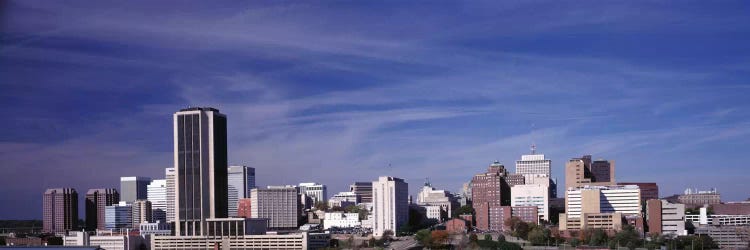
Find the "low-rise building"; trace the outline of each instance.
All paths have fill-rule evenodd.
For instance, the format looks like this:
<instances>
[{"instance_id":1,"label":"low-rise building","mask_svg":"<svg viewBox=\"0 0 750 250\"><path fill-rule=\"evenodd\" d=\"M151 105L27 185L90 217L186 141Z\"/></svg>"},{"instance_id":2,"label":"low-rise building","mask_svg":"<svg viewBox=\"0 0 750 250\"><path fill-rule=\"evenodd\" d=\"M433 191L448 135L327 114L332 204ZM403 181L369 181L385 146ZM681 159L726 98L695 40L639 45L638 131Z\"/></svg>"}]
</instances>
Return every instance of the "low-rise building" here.
<instances>
[{"instance_id":1,"label":"low-rise building","mask_svg":"<svg viewBox=\"0 0 750 250\"><path fill-rule=\"evenodd\" d=\"M166 223L167 222L159 221L151 222L145 221L147 222L143 222L139 225L139 229L140 235L171 235L171 229L170 224Z\"/></svg>"},{"instance_id":2,"label":"low-rise building","mask_svg":"<svg viewBox=\"0 0 750 250\"><path fill-rule=\"evenodd\" d=\"M353 192L340 192L335 195L328 200L328 206L331 208L335 207L339 207L343 208L348 206L355 205L361 202L361 197L355 193Z\"/></svg>"},{"instance_id":3,"label":"low-rise building","mask_svg":"<svg viewBox=\"0 0 750 250\"><path fill-rule=\"evenodd\" d=\"M313 233L304 232L292 234L273 234L251 235L245 235L233 237L225 236L156 236L151 238L151 250L181 250L204 249L318 249L328 247L330 240L330 234L324 233Z\"/></svg>"},{"instance_id":4,"label":"low-rise building","mask_svg":"<svg viewBox=\"0 0 750 250\"><path fill-rule=\"evenodd\" d=\"M445 222L446 231L454 233L466 233L470 229L471 223L466 221L466 220L459 218L455 218Z\"/></svg>"},{"instance_id":5,"label":"low-rise building","mask_svg":"<svg viewBox=\"0 0 750 250\"><path fill-rule=\"evenodd\" d=\"M350 228L361 227L361 223L359 219L359 213L331 212L327 212L323 221L324 229L335 228Z\"/></svg>"},{"instance_id":6,"label":"low-rise building","mask_svg":"<svg viewBox=\"0 0 750 250\"><path fill-rule=\"evenodd\" d=\"M719 247L723 249L747 249L750 242L750 226L737 226L715 225L708 225L704 226L700 226L696 228L695 234L702 235L709 235Z\"/></svg>"},{"instance_id":7,"label":"low-rise building","mask_svg":"<svg viewBox=\"0 0 750 250\"><path fill-rule=\"evenodd\" d=\"M687 235L687 231L685 225L685 204L674 204L664 200L652 199L647 201L647 212L646 216L648 223L649 233L653 234L670 235Z\"/></svg>"},{"instance_id":8,"label":"low-rise building","mask_svg":"<svg viewBox=\"0 0 750 250\"><path fill-rule=\"evenodd\" d=\"M720 204L721 202L721 197L717 190L715 189L708 190L706 191L686 189L683 195L677 195L677 203L685 204L687 208L695 208L700 207L705 205Z\"/></svg>"}]
</instances>

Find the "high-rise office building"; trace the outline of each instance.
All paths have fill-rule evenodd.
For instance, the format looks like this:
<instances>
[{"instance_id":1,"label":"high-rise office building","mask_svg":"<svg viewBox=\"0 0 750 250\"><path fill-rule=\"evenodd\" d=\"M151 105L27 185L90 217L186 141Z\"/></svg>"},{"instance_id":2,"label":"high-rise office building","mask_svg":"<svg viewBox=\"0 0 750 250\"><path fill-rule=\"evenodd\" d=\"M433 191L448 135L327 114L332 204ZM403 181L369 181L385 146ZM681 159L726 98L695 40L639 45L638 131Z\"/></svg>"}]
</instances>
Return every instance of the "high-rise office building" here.
<instances>
[{"instance_id":1,"label":"high-rise office building","mask_svg":"<svg viewBox=\"0 0 750 250\"><path fill-rule=\"evenodd\" d=\"M582 157L570 159L565 166L566 189L581 187L586 185L601 186L615 185L615 174L614 161L600 160L592 161L590 155L586 155Z\"/></svg>"},{"instance_id":2,"label":"high-rise office building","mask_svg":"<svg viewBox=\"0 0 750 250\"><path fill-rule=\"evenodd\" d=\"M549 186L549 195L552 199L557 197L557 190L556 179L553 179L551 173L551 160L545 158L545 154L536 154L536 147L532 145L532 155L522 155L521 160L516 161L516 174L520 174L524 176L525 181L524 184L541 184Z\"/></svg>"},{"instance_id":3,"label":"high-rise office building","mask_svg":"<svg viewBox=\"0 0 750 250\"><path fill-rule=\"evenodd\" d=\"M255 187L255 169L251 167L241 166L230 166L227 173L228 183L228 217L237 217L238 200L240 199L249 198L251 189Z\"/></svg>"},{"instance_id":4,"label":"high-rise office building","mask_svg":"<svg viewBox=\"0 0 750 250\"><path fill-rule=\"evenodd\" d=\"M117 204L120 200L119 192L113 188L109 188L107 189L90 189L87 191L85 205L85 215L86 230L90 231L99 230L106 230L105 217L105 207Z\"/></svg>"},{"instance_id":5,"label":"high-rise office building","mask_svg":"<svg viewBox=\"0 0 750 250\"><path fill-rule=\"evenodd\" d=\"M319 202L325 202L327 199L327 190L326 186L321 184L315 183L300 183L298 187L301 194L304 194L312 199L312 204Z\"/></svg>"},{"instance_id":6,"label":"high-rise office building","mask_svg":"<svg viewBox=\"0 0 750 250\"><path fill-rule=\"evenodd\" d=\"M565 177L566 181L565 190L572 188L578 187L592 183L592 176L590 171L590 167L583 158L573 158L568 161L565 166Z\"/></svg>"},{"instance_id":7,"label":"high-rise office building","mask_svg":"<svg viewBox=\"0 0 750 250\"><path fill-rule=\"evenodd\" d=\"M147 200L137 200L132 203L132 228L140 228L140 224L145 221L152 222L157 221L152 219L152 203Z\"/></svg>"},{"instance_id":8,"label":"high-rise office building","mask_svg":"<svg viewBox=\"0 0 750 250\"><path fill-rule=\"evenodd\" d=\"M120 177L120 201L132 202L139 199L147 199L147 185L151 182L151 178L134 176L132 177Z\"/></svg>"},{"instance_id":9,"label":"high-rise office building","mask_svg":"<svg viewBox=\"0 0 750 250\"><path fill-rule=\"evenodd\" d=\"M551 160L545 158L545 154L533 154L529 155L522 155L521 160L516 161L516 174L533 175L539 174L544 175L551 176Z\"/></svg>"},{"instance_id":10,"label":"high-rise office building","mask_svg":"<svg viewBox=\"0 0 750 250\"><path fill-rule=\"evenodd\" d=\"M606 182L613 183L615 182L615 162L612 160L606 160L600 159L592 162L591 166L591 170L593 177L593 181L602 183Z\"/></svg>"},{"instance_id":11,"label":"high-rise office building","mask_svg":"<svg viewBox=\"0 0 750 250\"><path fill-rule=\"evenodd\" d=\"M130 203L123 201L105 207L105 228L109 230L116 230L133 229L132 209L132 205Z\"/></svg>"},{"instance_id":12,"label":"high-rise office building","mask_svg":"<svg viewBox=\"0 0 750 250\"><path fill-rule=\"evenodd\" d=\"M298 189L290 185L280 187L270 187L263 189L256 188L251 191L251 197L250 214L252 218L269 218L268 227L274 229L288 229L297 228L300 216L299 205L300 207Z\"/></svg>"},{"instance_id":13,"label":"high-rise office building","mask_svg":"<svg viewBox=\"0 0 750 250\"><path fill-rule=\"evenodd\" d=\"M153 222L158 221L166 222L167 210L167 181L164 179L156 179L151 182L147 187L147 200L151 202L151 209L152 213L149 222Z\"/></svg>"},{"instance_id":14,"label":"high-rise office building","mask_svg":"<svg viewBox=\"0 0 750 250\"><path fill-rule=\"evenodd\" d=\"M175 184L175 234L179 236L206 235L206 218L226 218L228 211L228 199L227 170L228 166L227 149L227 118L216 109L212 108L187 108L173 114L174 124L174 158L176 179Z\"/></svg>"},{"instance_id":15,"label":"high-rise office building","mask_svg":"<svg viewBox=\"0 0 750 250\"><path fill-rule=\"evenodd\" d=\"M78 216L78 194L74 188L56 188L54 189L47 189L43 195L43 231L51 233L65 233L65 232L77 230Z\"/></svg>"},{"instance_id":16,"label":"high-rise office building","mask_svg":"<svg viewBox=\"0 0 750 250\"><path fill-rule=\"evenodd\" d=\"M403 179L387 176L382 176L376 181L372 182L373 216L373 235L380 238L387 229L395 233L398 229L408 221L409 214L408 189L408 184Z\"/></svg>"},{"instance_id":17,"label":"high-rise office building","mask_svg":"<svg viewBox=\"0 0 750 250\"><path fill-rule=\"evenodd\" d=\"M481 230L490 230L497 231L502 230L504 221L502 221L502 206L510 206L510 187L504 178L509 174L504 166L496 161L488 167L487 172L475 175L472 179L471 183L472 193L472 201L476 216L476 227Z\"/></svg>"},{"instance_id":18,"label":"high-rise office building","mask_svg":"<svg viewBox=\"0 0 750 250\"><path fill-rule=\"evenodd\" d=\"M166 192L166 217L167 215L166 222L173 222L175 218L175 198L176 200L175 191L175 183L176 179L175 172L175 168L165 168Z\"/></svg>"},{"instance_id":19,"label":"high-rise office building","mask_svg":"<svg viewBox=\"0 0 750 250\"><path fill-rule=\"evenodd\" d=\"M372 182L356 182L351 185L350 186L350 192L353 192L360 197L362 203L371 203L373 202L372 198L373 186Z\"/></svg>"}]
</instances>

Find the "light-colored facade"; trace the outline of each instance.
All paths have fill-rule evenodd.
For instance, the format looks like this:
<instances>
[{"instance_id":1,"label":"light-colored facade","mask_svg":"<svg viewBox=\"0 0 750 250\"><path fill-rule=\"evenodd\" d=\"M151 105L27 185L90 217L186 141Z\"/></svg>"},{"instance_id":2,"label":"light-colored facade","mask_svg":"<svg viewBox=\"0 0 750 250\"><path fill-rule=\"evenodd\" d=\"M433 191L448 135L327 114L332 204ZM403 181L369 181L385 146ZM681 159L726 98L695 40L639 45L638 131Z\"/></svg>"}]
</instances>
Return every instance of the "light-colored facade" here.
<instances>
[{"instance_id":1,"label":"light-colored facade","mask_svg":"<svg viewBox=\"0 0 750 250\"><path fill-rule=\"evenodd\" d=\"M713 189L705 191L686 189L684 194L678 196L678 202L686 205L689 207L697 207L702 206L708 204L717 204L721 203L721 197L719 193L716 189Z\"/></svg>"},{"instance_id":2,"label":"light-colored facade","mask_svg":"<svg viewBox=\"0 0 750 250\"><path fill-rule=\"evenodd\" d=\"M330 208L337 207L341 207L343 208L351 205L355 205L361 202L360 196L353 192L339 192L339 193L331 197L328 201L328 205Z\"/></svg>"},{"instance_id":3,"label":"light-colored facade","mask_svg":"<svg viewBox=\"0 0 750 250\"><path fill-rule=\"evenodd\" d=\"M109 230L123 230L130 229L134 228L132 222L133 222L132 215L133 213L131 204L124 201L122 201L117 204L105 207L105 228Z\"/></svg>"},{"instance_id":4,"label":"light-colored facade","mask_svg":"<svg viewBox=\"0 0 750 250\"><path fill-rule=\"evenodd\" d=\"M700 226L695 229L695 234L710 236L719 247L723 249L747 249L750 244L750 226L726 226L708 225L706 226Z\"/></svg>"},{"instance_id":5,"label":"light-colored facade","mask_svg":"<svg viewBox=\"0 0 750 250\"><path fill-rule=\"evenodd\" d=\"M63 236L63 245L66 246L86 246L90 245L89 242L89 234L85 232L81 231L73 231L75 232L70 232Z\"/></svg>"},{"instance_id":6,"label":"light-colored facade","mask_svg":"<svg viewBox=\"0 0 750 250\"><path fill-rule=\"evenodd\" d=\"M251 189L255 188L255 168L244 166L230 166L227 171L228 185L228 217L238 217L238 199L250 198Z\"/></svg>"},{"instance_id":7,"label":"light-colored facade","mask_svg":"<svg viewBox=\"0 0 750 250\"><path fill-rule=\"evenodd\" d=\"M43 231L51 233L62 233L76 229L76 225L78 222L78 194L74 188L57 188L55 189L47 189L43 195Z\"/></svg>"},{"instance_id":8,"label":"light-colored facade","mask_svg":"<svg viewBox=\"0 0 750 250\"><path fill-rule=\"evenodd\" d=\"M534 184L518 185L511 187L511 207L530 206L534 206L538 208L537 210L539 217L536 222L539 223L541 220L550 221L549 212L549 183L545 184Z\"/></svg>"},{"instance_id":9,"label":"light-colored facade","mask_svg":"<svg viewBox=\"0 0 750 250\"><path fill-rule=\"evenodd\" d=\"M166 222L173 222L175 218L175 184L176 178L175 174L175 170L172 166L172 168L165 168L166 192Z\"/></svg>"},{"instance_id":10,"label":"light-colored facade","mask_svg":"<svg viewBox=\"0 0 750 250\"><path fill-rule=\"evenodd\" d=\"M155 221L159 220L166 223L167 215L167 181L164 179L154 179L147 187L147 199L151 204L151 210L152 212L150 221Z\"/></svg>"},{"instance_id":11,"label":"light-colored facade","mask_svg":"<svg viewBox=\"0 0 750 250\"><path fill-rule=\"evenodd\" d=\"M132 203L132 228L139 228L141 223L147 221L152 221L152 203L147 200L137 200Z\"/></svg>"},{"instance_id":12,"label":"light-colored facade","mask_svg":"<svg viewBox=\"0 0 750 250\"><path fill-rule=\"evenodd\" d=\"M588 228L599 228L608 229L612 227L616 229L621 227L621 222L623 217L627 217L640 216L641 211L640 192L639 186L631 185L626 186L586 186L578 188L572 188L566 191L566 212L559 215L560 230L580 230ZM595 224L586 224L590 222Z\"/></svg>"},{"instance_id":13,"label":"light-colored facade","mask_svg":"<svg viewBox=\"0 0 750 250\"><path fill-rule=\"evenodd\" d=\"M652 199L647 201L647 213L646 215L649 228L649 233L654 234L680 236L688 234L685 226L685 204L674 204L664 200Z\"/></svg>"},{"instance_id":14,"label":"light-colored facade","mask_svg":"<svg viewBox=\"0 0 750 250\"><path fill-rule=\"evenodd\" d=\"M516 161L516 174L529 175L546 175L547 177L551 176L551 160L545 159L545 155L541 154L533 154L531 155L522 155L521 160Z\"/></svg>"},{"instance_id":15,"label":"light-colored facade","mask_svg":"<svg viewBox=\"0 0 750 250\"><path fill-rule=\"evenodd\" d=\"M325 202L327 198L327 187L324 185L316 183L300 183L298 187L299 187L299 192L306 195L312 199L313 204L320 202Z\"/></svg>"},{"instance_id":16,"label":"light-colored facade","mask_svg":"<svg viewBox=\"0 0 750 250\"><path fill-rule=\"evenodd\" d=\"M89 236L89 246L98 246L103 249L110 250L137 250L145 248L147 244L142 236L138 236L116 235L108 236L110 235L99 235L95 236Z\"/></svg>"},{"instance_id":17,"label":"light-colored facade","mask_svg":"<svg viewBox=\"0 0 750 250\"><path fill-rule=\"evenodd\" d=\"M251 192L251 218L265 218L269 219L268 227L272 229L288 229L297 228L299 220L299 196L296 188L292 187L270 187L266 189L254 188Z\"/></svg>"},{"instance_id":18,"label":"light-colored facade","mask_svg":"<svg viewBox=\"0 0 750 250\"><path fill-rule=\"evenodd\" d=\"M151 238L151 250L182 250L205 249L213 249L218 245L220 249L298 249L302 250L311 249L319 249L328 247L331 238L330 234L320 233L311 233L304 232L295 234L275 234L253 235L245 235L234 237L187 236L156 236Z\"/></svg>"},{"instance_id":19,"label":"light-colored facade","mask_svg":"<svg viewBox=\"0 0 750 250\"><path fill-rule=\"evenodd\" d=\"M205 234L205 221L209 218L226 218L228 213L227 176L228 161L227 154L227 118L216 109L212 108L187 108L173 114L174 128L175 197L175 234L181 236L201 235Z\"/></svg>"},{"instance_id":20,"label":"light-colored facade","mask_svg":"<svg viewBox=\"0 0 750 250\"><path fill-rule=\"evenodd\" d=\"M151 181L151 178L145 177L131 176L133 177L120 177L120 201L132 202L139 199L147 199L147 187Z\"/></svg>"},{"instance_id":21,"label":"light-colored facade","mask_svg":"<svg viewBox=\"0 0 750 250\"><path fill-rule=\"evenodd\" d=\"M153 222L146 222L140 223L139 230L139 234L142 235L171 235L171 228L169 224L163 221L157 221Z\"/></svg>"},{"instance_id":22,"label":"light-colored facade","mask_svg":"<svg viewBox=\"0 0 750 250\"><path fill-rule=\"evenodd\" d=\"M359 219L359 213L331 212L326 212L324 216L323 225L325 230L333 227L338 228L351 228L360 227L361 223Z\"/></svg>"},{"instance_id":23,"label":"light-colored facade","mask_svg":"<svg viewBox=\"0 0 750 250\"><path fill-rule=\"evenodd\" d=\"M427 208L427 218L436 220L441 222L447 219L452 215L452 211L458 208L458 202L452 194L444 190L438 190L431 186L427 181L418 194L417 199L417 204L426 207L437 207L437 211L432 211L431 213L432 208Z\"/></svg>"},{"instance_id":24,"label":"light-colored facade","mask_svg":"<svg viewBox=\"0 0 750 250\"><path fill-rule=\"evenodd\" d=\"M619 212L626 216L633 215L638 215L641 213L640 190L637 186L633 185L627 186L587 186L580 188L568 190L566 193L566 213L569 218L579 217L584 213L610 213Z\"/></svg>"},{"instance_id":25,"label":"light-colored facade","mask_svg":"<svg viewBox=\"0 0 750 250\"><path fill-rule=\"evenodd\" d=\"M403 179L387 176L382 176L377 181L372 182L373 214L373 233L375 237L381 237L387 229L395 233L401 226L407 222L409 210L408 209L408 184Z\"/></svg>"}]
</instances>

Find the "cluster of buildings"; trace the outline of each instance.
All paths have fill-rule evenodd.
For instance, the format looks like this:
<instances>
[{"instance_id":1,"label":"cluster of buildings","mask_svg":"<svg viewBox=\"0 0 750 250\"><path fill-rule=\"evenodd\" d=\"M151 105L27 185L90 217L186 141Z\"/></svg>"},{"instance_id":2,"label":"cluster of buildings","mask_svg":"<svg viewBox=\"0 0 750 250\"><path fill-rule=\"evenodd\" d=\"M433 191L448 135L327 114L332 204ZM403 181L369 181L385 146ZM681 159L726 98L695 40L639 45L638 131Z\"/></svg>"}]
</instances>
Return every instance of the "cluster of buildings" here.
<instances>
[{"instance_id":1,"label":"cluster of buildings","mask_svg":"<svg viewBox=\"0 0 750 250\"><path fill-rule=\"evenodd\" d=\"M516 161L513 173L497 160L489 165L486 171L476 174L457 194L435 188L427 180L413 199L405 180L384 175L373 181L352 183L349 190L328 197L326 185L315 183L300 183L296 185L257 187L255 169L247 166L229 166L227 155L227 117L214 108L187 108L174 113L174 167L166 168L164 178L124 177L120 178L120 189L110 188L89 189L85 196L85 227L78 228L78 193L72 188L47 189L44 193L44 231L64 236L64 244L72 246L99 245L106 249L177 249L220 248L309 249L327 247L331 236L324 231L344 228L362 229L378 238L388 231L396 232L409 222L409 213L417 212L429 222L464 231L497 232L507 231L504 221L514 216L526 222L557 226L564 236L573 237L588 229L602 229L612 232L622 229L623 225L631 225L644 234L677 236L691 234L709 234L723 247L737 247L750 241L750 202L723 203L717 190L701 191L688 189L685 193L660 199L657 183L616 182L614 160L594 159L589 155L565 161L564 193L558 197L558 180L552 177L551 161L532 146L532 153ZM465 205L471 205L474 213L458 214L458 209Z\"/></svg>"},{"instance_id":2,"label":"cluster of buildings","mask_svg":"<svg viewBox=\"0 0 750 250\"><path fill-rule=\"evenodd\" d=\"M46 190L43 195L43 231L63 236L63 244L70 246L99 246L106 249L184 249L211 248L232 249L236 248L301 249L325 247L329 245L330 236L322 232L301 232L294 230L299 226L301 210L326 199L326 186L314 183L302 183L298 186L257 188L255 184L255 169L247 166L229 166L227 154L227 117L214 108L187 108L174 113L174 167L166 168L164 179L153 179L145 177L121 177L119 190L114 188L89 189L85 196L85 226L78 227L78 192L72 188L56 188Z\"/></svg>"}]
</instances>

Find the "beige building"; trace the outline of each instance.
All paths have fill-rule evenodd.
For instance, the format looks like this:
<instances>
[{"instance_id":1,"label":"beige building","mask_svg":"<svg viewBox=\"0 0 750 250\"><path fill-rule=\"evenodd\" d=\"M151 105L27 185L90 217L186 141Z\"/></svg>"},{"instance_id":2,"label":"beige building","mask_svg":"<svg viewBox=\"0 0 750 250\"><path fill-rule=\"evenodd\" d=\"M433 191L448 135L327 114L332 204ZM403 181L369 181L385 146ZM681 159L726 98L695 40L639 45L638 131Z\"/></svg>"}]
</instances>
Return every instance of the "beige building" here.
<instances>
[{"instance_id":1,"label":"beige building","mask_svg":"<svg viewBox=\"0 0 750 250\"><path fill-rule=\"evenodd\" d=\"M620 229L622 225L622 220L624 216L639 216L641 212L640 189L636 186L631 185L627 186L586 186L579 188L571 188L566 191L566 212L559 215L560 230L582 230L587 228Z\"/></svg>"},{"instance_id":2,"label":"beige building","mask_svg":"<svg viewBox=\"0 0 750 250\"><path fill-rule=\"evenodd\" d=\"M588 185L595 186L602 186L615 185L614 161L596 160L592 169L592 162L590 154L579 158L574 158L566 162L565 169L565 190L572 188L580 187ZM597 181L597 176L604 181Z\"/></svg>"},{"instance_id":3,"label":"beige building","mask_svg":"<svg viewBox=\"0 0 750 250\"><path fill-rule=\"evenodd\" d=\"M137 200L132 203L132 228L139 228L141 223L145 221L152 221L152 203L147 200Z\"/></svg>"}]
</instances>

